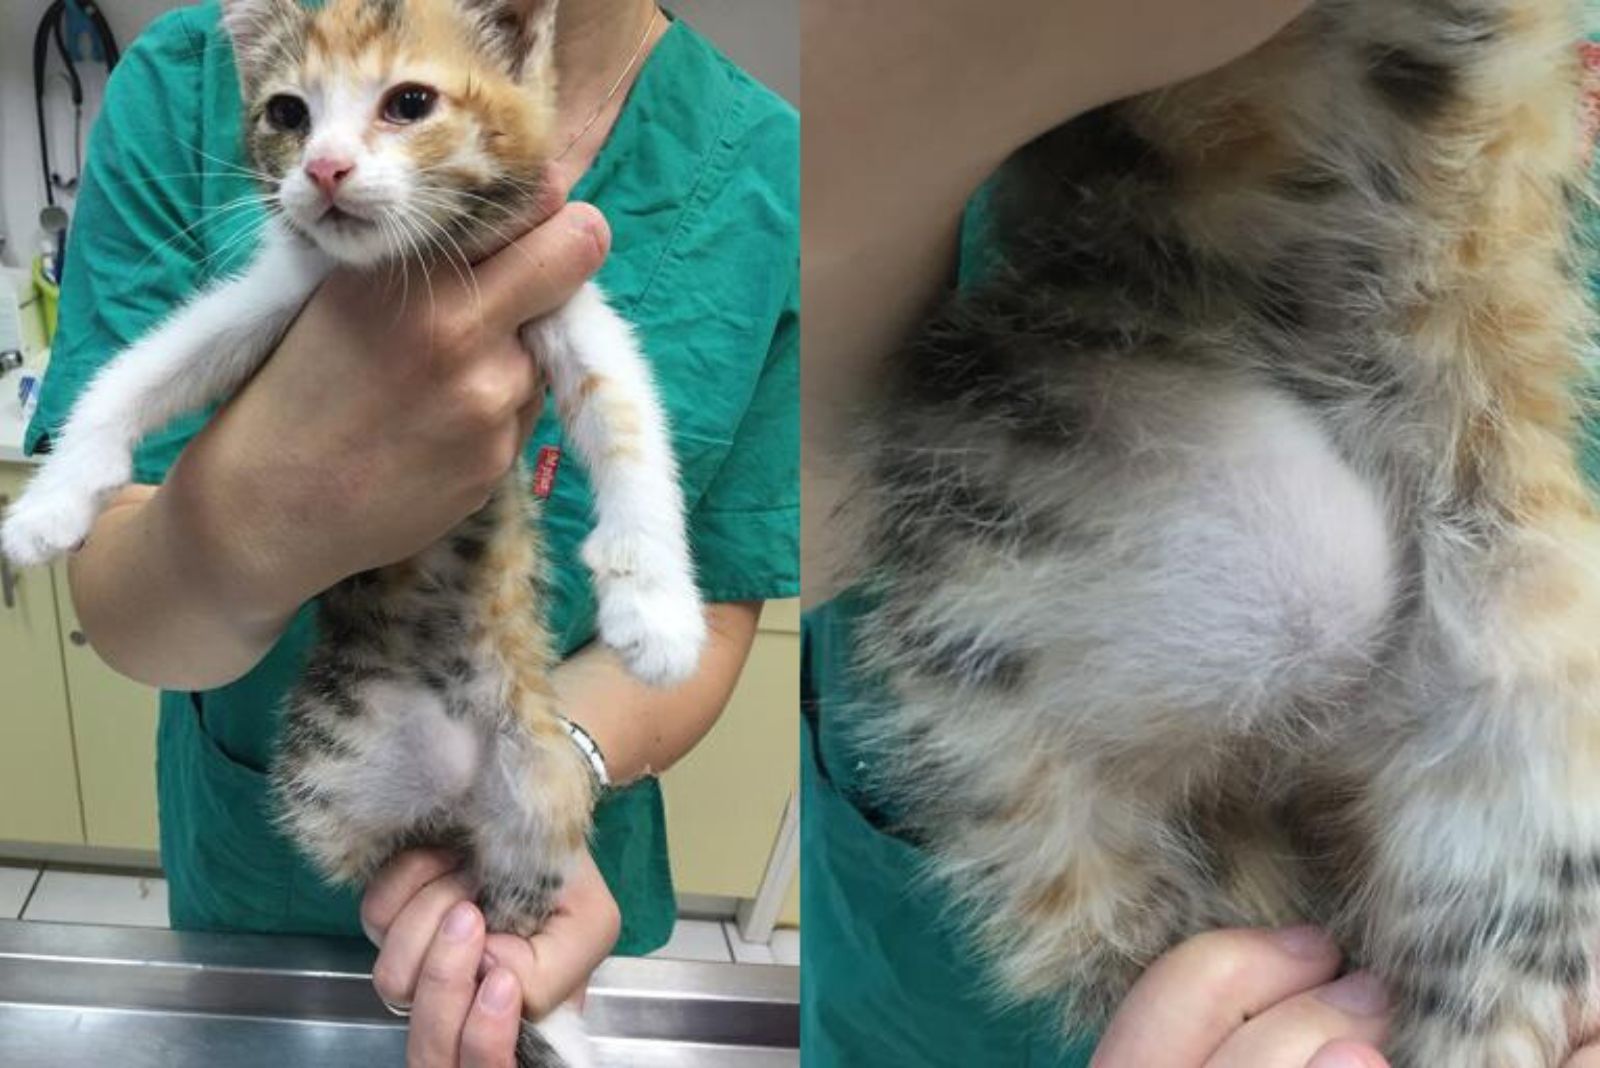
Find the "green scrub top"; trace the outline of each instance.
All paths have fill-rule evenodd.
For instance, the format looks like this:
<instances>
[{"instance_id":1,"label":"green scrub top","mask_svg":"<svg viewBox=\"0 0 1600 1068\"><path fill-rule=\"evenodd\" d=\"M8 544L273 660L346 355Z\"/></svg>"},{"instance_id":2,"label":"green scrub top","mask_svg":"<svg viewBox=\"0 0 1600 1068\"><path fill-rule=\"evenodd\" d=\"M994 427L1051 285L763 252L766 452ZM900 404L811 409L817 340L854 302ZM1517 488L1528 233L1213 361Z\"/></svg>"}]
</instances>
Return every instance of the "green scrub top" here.
<instances>
[{"instance_id":1,"label":"green scrub top","mask_svg":"<svg viewBox=\"0 0 1600 1068\"><path fill-rule=\"evenodd\" d=\"M798 586L798 119L793 109L735 67L687 25L675 21L650 55L604 148L572 196L596 204L610 220L614 248L598 279L619 311L638 328L671 417L699 582L711 603L793 597ZM68 252L59 331L27 444L30 451L63 422L81 388L103 361L143 334L209 279L246 263L249 241L238 241L256 209L227 208L254 190L240 172L240 96L232 56L213 0L155 20L116 67L92 140ZM163 693L158 743L161 855L169 882L171 922L178 928L359 935L357 892L327 886L272 824L265 781L282 699L297 677L314 636L314 613L308 605L262 662L236 683L205 693ZM643 954L666 943L676 915L661 790L648 780L606 796L597 808L592 849L623 914L620 953ZM540 514L553 575L548 624L564 656L595 637L595 595L576 549L592 526L590 485L579 459L567 450ZM157 484L206 417L198 412L153 435L137 451L137 480ZM527 449L530 459L563 439L549 405Z\"/></svg>"}]
</instances>

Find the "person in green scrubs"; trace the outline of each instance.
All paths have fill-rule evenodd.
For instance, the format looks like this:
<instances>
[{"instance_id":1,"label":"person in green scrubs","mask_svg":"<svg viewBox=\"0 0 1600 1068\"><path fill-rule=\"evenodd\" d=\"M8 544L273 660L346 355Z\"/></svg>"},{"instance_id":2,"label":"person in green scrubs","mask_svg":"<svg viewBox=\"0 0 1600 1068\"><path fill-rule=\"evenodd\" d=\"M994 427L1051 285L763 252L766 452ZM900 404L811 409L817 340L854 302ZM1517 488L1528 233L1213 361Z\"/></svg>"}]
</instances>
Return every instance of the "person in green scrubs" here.
<instances>
[{"instance_id":1,"label":"person in green scrubs","mask_svg":"<svg viewBox=\"0 0 1600 1068\"><path fill-rule=\"evenodd\" d=\"M615 306L638 330L671 419L697 569L712 634L697 677L668 694L642 688L595 641L595 594L576 550L592 525L590 483L531 372L498 434L527 434L523 456L550 479L540 515L552 579L547 623L565 660L554 681L563 712L597 738L616 782L595 810L594 872L579 873L544 943L485 936L454 858L421 851L399 857L366 895L326 885L273 824L264 778L278 727L277 710L313 639L312 596L343 576L417 551L475 507L494 436L451 406L464 391L399 372L440 342L451 309L471 306L448 269L435 273L432 304L337 274L313 300L260 375L219 412L197 412L150 436L136 453L136 482L107 511L71 564L73 594L94 645L115 668L162 687L158 750L161 851L176 928L372 936L384 945L377 970L380 992L394 1004L414 1004L413 1054L427 1016L423 1063L455 1064L457 1050L504 1051L518 1013L504 1011L508 978L518 980L529 1012L545 1011L572 993L606 951L644 955L667 942L676 914L658 772L710 730L745 662L762 601L798 593L798 119L793 109L733 65L693 29L643 0L563 0L557 40L562 93L557 143L573 142L554 178L571 183L570 202L481 268L514 280L525 318L554 308L594 271ZM239 80L214 0L157 18L116 67L91 143L68 250L59 331L26 448L44 450L96 369L207 283L247 262L260 209L242 159ZM486 1014L453 1002L460 990L429 994L417 977L443 944L470 997L487 947ZM514 343L514 326L457 357L462 376L528 365ZM643 54L613 97L606 94L643 40Z\"/></svg>"},{"instance_id":2,"label":"person in green scrubs","mask_svg":"<svg viewBox=\"0 0 1600 1068\"><path fill-rule=\"evenodd\" d=\"M1130 17L1127 5L1106 0L1000 0L985 7L983 34L940 5L885 0L868 8L843 0L812 0L803 48L807 89L804 432L805 537L802 690L802 1065L806 1068L1347 1068L1382 1068L1387 996L1372 975L1341 976L1340 951L1322 931L1214 931L1181 946L1150 968L1102 1035L1040 1007L1005 1004L962 929L962 906L930 879L924 853L896 834L896 799L873 792L866 754L853 744L849 720L893 698L854 669L855 627L868 607L860 591L840 586L835 561L848 558L850 527L834 515L850 486L845 417L858 403L880 355L892 351L945 286L969 284L984 271L988 241L983 184L1009 154L1041 133L1099 104L1199 73L1262 41L1305 6L1304 0L1155 0ZM1600 434L1590 434L1590 471L1600 473ZM1568 1065L1600 1063L1591 1048Z\"/></svg>"}]
</instances>

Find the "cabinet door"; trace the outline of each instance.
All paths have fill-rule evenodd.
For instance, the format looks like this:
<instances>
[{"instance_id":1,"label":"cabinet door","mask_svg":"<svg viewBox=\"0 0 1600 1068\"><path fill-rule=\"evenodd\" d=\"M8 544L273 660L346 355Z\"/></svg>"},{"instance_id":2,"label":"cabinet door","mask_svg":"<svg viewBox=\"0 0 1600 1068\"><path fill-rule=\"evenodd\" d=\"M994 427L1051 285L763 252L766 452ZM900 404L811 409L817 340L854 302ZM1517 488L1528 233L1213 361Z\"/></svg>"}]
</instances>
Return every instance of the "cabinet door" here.
<instances>
[{"instance_id":1,"label":"cabinet door","mask_svg":"<svg viewBox=\"0 0 1600 1068\"><path fill-rule=\"evenodd\" d=\"M688 756L663 777L671 855L676 886L680 893L748 898L758 891L797 772L799 727L799 652L798 611L793 602L776 602L767 606L755 644L730 704L714 729Z\"/></svg>"},{"instance_id":2,"label":"cabinet door","mask_svg":"<svg viewBox=\"0 0 1600 1068\"><path fill-rule=\"evenodd\" d=\"M79 788L68 709L52 570L41 568L18 570L5 565L0 582L0 676L0 841L81 845L84 841L79 802ZM18 495L28 472L24 469L0 466L0 510Z\"/></svg>"},{"instance_id":3,"label":"cabinet door","mask_svg":"<svg viewBox=\"0 0 1600 1068\"><path fill-rule=\"evenodd\" d=\"M155 851L158 846L155 782L155 750L158 692L128 680L105 665L85 640L73 607L64 567L57 567L56 584L66 679L80 777L85 836L89 845Z\"/></svg>"}]
</instances>

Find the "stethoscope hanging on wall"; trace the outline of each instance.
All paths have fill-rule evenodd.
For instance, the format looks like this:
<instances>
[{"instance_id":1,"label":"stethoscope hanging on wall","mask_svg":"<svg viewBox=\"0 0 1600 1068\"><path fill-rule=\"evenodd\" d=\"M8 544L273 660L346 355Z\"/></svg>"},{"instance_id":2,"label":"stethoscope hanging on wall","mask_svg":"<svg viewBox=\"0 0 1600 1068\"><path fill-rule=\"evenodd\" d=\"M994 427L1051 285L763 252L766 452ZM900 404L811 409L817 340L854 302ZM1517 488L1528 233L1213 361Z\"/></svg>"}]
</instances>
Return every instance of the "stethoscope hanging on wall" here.
<instances>
[{"instance_id":1,"label":"stethoscope hanging on wall","mask_svg":"<svg viewBox=\"0 0 1600 1068\"><path fill-rule=\"evenodd\" d=\"M89 33L94 57L104 61L108 74L120 57L115 37L98 5L92 0L53 0L38 25L33 46L33 76L41 162L47 205L54 208L57 192L71 193L81 180L83 88L67 38ZM51 163L45 113L46 70L49 49L52 42L62 62L74 110L75 171L69 178L57 173Z\"/></svg>"}]
</instances>

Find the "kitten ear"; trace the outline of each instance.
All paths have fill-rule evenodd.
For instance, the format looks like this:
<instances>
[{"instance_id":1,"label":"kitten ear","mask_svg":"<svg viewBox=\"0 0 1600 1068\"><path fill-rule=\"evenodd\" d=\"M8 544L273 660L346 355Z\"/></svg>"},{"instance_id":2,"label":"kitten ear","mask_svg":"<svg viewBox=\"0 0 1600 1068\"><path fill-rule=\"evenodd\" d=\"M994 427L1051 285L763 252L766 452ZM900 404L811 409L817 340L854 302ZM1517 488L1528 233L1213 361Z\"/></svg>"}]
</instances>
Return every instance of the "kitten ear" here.
<instances>
[{"instance_id":1,"label":"kitten ear","mask_svg":"<svg viewBox=\"0 0 1600 1068\"><path fill-rule=\"evenodd\" d=\"M290 61L298 54L297 43L308 15L298 0L221 0L222 25L231 39L241 77L247 84L272 63Z\"/></svg>"},{"instance_id":2,"label":"kitten ear","mask_svg":"<svg viewBox=\"0 0 1600 1068\"><path fill-rule=\"evenodd\" d=\"M513 77L519 80L549 74L553 61L558 0L460 0L464 9L472 17L487 48L507 65Z\"/></svg>"}]
</instances>

